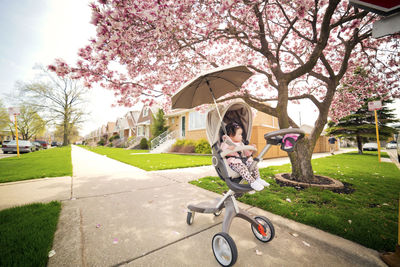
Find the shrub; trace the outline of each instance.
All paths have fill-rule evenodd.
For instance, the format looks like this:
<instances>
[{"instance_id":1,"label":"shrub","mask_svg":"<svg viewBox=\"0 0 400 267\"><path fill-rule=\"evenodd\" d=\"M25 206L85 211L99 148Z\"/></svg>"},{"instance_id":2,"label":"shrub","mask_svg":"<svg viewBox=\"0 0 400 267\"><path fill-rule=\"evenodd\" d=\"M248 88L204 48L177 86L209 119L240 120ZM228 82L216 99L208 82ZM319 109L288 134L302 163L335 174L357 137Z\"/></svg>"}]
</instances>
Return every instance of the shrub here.
<instances>
[{"instance_id":1,"label":"shrub","mask_svg":"<svg viewBox=\"0 0 400 267\"><path fill-rule=\"evenodd\" d=\"M195 153L204 154L211 154L211 148L207 140L203 139L201 139L197 141L195 149Z\"/></svg>"},{"instance_id":2,"label":"shrub","mask_svg":"<svg viewBox=\"0 0 400 267\"><path fill-rule=\"evenodd\" d=\"M184 146L186 141L185 139L178 139L175 143L174 145L179 146Z\"/></svg>"},{"instance_id":3,"label":"shrub","mask_svg":"<svg viewBox=\"0 0 400 267\"><path fill-rule=\"evenodd\" d=\"M180 152L182 149L184 145L186 140L184 139L178 139L175 143L170 150L170 152Z\"/></svg>"},{"instance_id":4,"label":"shrub","mask_svg":"<svg viewBox=\"0 0 400 267\"><path fill-rule=\"evenodd\" d=\"M113 147L113 145L114 144L110 143L106 146L111 147Z\"/></svg>"},{"instance_id":5,"label":"shrub","mask_svg":"<svg viewBox=\"0 0 400 267\"><path fill-rule=\"evenodd\" d=\"M194 153L195 151L195 146L188 145L187 147L186 145L182 147L181 148L179 152L184 153Z\"/></svg>"},{"instance_id":6,"label":"shrub","mask_svg":"<svg viewBox=\"0 0 400 267\"><path fill-rule=\"evenodd\" d=\"M117 135L114 135L109 138L109 142L111 142L116 139L119 139L120 138L119 134L115 134Z\"/></svg>"},{"instance_id":7,"label":"shrub","mask_svg":"<svg viewBox=\"0 0 400 267\"><path fill-rule=\"evenodd\" d=\"M211 154L211 149L207 141L208 140L202 139L198 141L183 139L178 139L172 147L170 151L172 152L189 153L210 154Z\"/></svg>"},{"instance_id":8,"label":"shrub","mask_svg":"<svg viewBox=\"0 0 400 267\"><path fill-rule=\"evenodd\" d=\"M98 144L96 145L100 146L104 146L105 145L105 141L106 140L102 139L96 143Z\"/></svg>"},{"instance_id":9,"label":"shrub","mask_svg":"<svg viewBox=\"0 0 400 267\"><path fill-rule=\"evenodd\" d=\"M148 147L148 142L146 138L142 138L139 145L140 149L148 149L149 145Z\"/></svg>"},{"instance_id":10,"label":"shrub","mask_svg":"<svg viewBox=\"0 0 400 267\"><path fill-rule=\"evenodd\" d=\"M182 148L184 146L177 145L173 145L170 150L170 152L179 152Z\"/></svg>"},{"instance_id":11,"label":"shrub","mask_svg":"<svg viewBox=\"0 0 400 267\"><path fill-rule=\"evenodd\" d=\"M185 140L184 146L191 146L195 147L196 145L196 141L192 140Z\"/></svg>"}]
</instances>

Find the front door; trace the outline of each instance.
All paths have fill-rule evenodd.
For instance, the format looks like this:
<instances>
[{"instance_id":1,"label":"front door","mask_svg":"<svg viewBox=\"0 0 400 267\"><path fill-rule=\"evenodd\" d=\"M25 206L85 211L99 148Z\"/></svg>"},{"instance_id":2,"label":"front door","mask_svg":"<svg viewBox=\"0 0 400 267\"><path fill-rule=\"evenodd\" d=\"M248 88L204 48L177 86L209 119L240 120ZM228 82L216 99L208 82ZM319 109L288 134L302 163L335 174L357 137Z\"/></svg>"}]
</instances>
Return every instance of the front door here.
<instances>
[{"instance_id":1,"label":"front door","mask_svg":"<svg viewBox=\"0 0 400 267\"><path fill-rule=\"evenodd\" d=\"M181 137L184 138L185 136L185 127L186 129L185 124L185 116L182 116L181 119Z\"/></svg>"}]
</instances>

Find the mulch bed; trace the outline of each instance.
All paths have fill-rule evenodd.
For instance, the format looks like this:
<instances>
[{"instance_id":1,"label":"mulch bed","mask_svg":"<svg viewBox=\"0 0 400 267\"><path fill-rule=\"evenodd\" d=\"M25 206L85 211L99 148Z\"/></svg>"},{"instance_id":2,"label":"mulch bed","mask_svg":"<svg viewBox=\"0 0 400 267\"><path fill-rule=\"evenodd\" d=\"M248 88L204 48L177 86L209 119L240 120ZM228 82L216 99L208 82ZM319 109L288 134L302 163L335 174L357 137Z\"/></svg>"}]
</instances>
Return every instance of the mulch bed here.
<instances>
[{"instance_id":1,"label":"mulch bed","mask_svg":"<svg viewBox=\"0 0 400 267\"><path fill-rule=\"evenodd\" d=\"M351 184L344 182L339 181L329 177L316 175L315 177L318 178L318 182L314 183L306 183L297 181L292 178L290 173L281 173L275 175L275 179L280 186L288 186L293 187L300 190L311 187L317 187L323 189L327 189L337 193L352 194L355 190L351 186Z\"/></svg>"}]
</instances>

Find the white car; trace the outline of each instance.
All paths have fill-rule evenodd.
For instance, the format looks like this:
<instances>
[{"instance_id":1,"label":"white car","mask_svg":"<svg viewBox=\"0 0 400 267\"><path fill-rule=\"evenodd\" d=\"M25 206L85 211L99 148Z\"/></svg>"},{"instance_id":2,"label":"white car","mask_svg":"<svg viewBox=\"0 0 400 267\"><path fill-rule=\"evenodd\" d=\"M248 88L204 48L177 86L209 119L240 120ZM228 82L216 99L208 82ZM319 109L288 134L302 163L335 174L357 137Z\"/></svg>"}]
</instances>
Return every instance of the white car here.
<instances>
[{"instance_id":1,"label":"white car","mask_svg":"<svg viewBox=\"0 0 400 267\"><path fill-rule=\"evenodd\" d=\"M21 153L27 153L35 151L35 145L30 142L31 141L24 140L20 140L18 141L19 151ZM16 140L12 140L12 141L2 145L2 150L4 154L9 153L17 153L17 145Z\"/></svg>"},{"instance_id":2,"label":"white car","mask_svg":"<svg viewBox=\"0 0 400 267\"><path fill-rule=\"evenodd\" d=\"M397 143L394 141L392 141L386 144L386 149L396 149L397 147Z\"/></svg>"},{"instance_id":3,"label":"white car","mask_svg":"<svg viewBox=\"0 0 400 267\"><path fill-rule=\"evenodd\" d=\"M378 144L376 143L365 143L362 148L364 152L365 151L377 151L378 149Z\"/></svg>"}]
</instances>

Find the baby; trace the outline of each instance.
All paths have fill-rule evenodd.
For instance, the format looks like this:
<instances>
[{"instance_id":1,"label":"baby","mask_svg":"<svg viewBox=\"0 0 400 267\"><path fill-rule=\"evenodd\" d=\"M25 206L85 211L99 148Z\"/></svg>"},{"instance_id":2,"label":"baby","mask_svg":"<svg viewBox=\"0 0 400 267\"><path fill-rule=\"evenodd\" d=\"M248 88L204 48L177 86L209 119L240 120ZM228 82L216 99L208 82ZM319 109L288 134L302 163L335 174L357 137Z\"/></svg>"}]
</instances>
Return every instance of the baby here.
<instances>
[{"instance_id":1,"label":"baby","mask_svg":"<svg viewBox=\"0 0 400 267\"><path fill-rule=\"evenodd\" d=\"M260 174L257 165L250 173L249 168L253 160L252 156L253 151L245 150L244 149L243 153L239 152L235 152L231 153L226 156L229 167L233 170L241 175L250 185L254 190L259 191L270 185L270 184L260 178ZM228 136L224 135L223 138L224 142L220 145L222 150L233 150L236 146L240 146L244 145L242 142L242 135L243 131L239 124L235 123L230 123L226 125L226 133ZM229 145L225 141L230 139L235 146Z\"/></svg>"}]
</instances>

